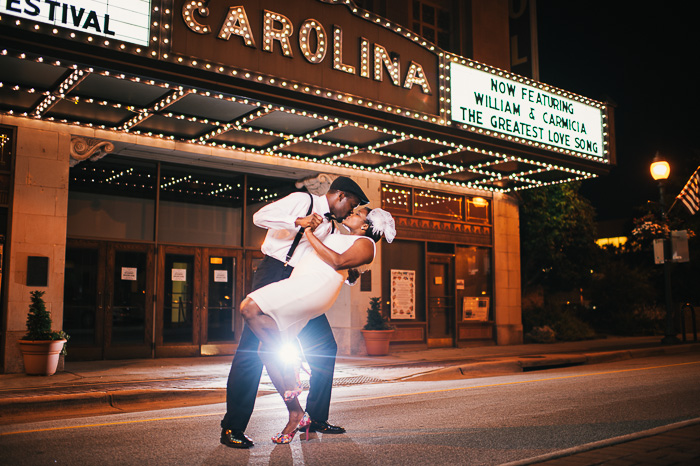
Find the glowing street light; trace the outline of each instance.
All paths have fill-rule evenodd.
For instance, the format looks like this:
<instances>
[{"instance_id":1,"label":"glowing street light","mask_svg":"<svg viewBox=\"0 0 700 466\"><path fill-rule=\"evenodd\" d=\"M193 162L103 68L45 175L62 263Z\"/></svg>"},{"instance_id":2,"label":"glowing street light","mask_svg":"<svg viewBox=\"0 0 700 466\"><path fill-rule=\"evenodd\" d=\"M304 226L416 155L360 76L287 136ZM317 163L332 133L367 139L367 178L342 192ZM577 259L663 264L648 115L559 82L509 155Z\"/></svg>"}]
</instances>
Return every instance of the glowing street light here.
<instances>
[{"instance_id":1,"label":"glowing street light","mask_svg":"<svg viewBox=\"0 0 700 466\"><path fill-rule=\"evenodd\" d=\"M650 167L650 171L652 176L654 180L658 181L665 180L669 177L670 173L670 167L669 163L662 158L658 152L657 152Z\"/></svg>"},{"instance_id":2,"label":"glowing street light","mask_svg":"<svg viewBox=\"0 0 700 466\"><path fill-rule=\"evenodd\" d=\"M673 317L673 309L671 279L670 266L672 259L672 250L670 236L664 233L663 243L664 255L664 271L665 287L666 309L666 318L665 335L661 342L665 344L673 344L679 342L674 332ZM660 197L660 204L662 221L664 226L668 227L667 215L665 201L665 180L670 176L670 165L657 151L650 167L650 171L654 180L658 182ZM664 231L669 230L666 227Z\"/></svg>"}]
</instances>

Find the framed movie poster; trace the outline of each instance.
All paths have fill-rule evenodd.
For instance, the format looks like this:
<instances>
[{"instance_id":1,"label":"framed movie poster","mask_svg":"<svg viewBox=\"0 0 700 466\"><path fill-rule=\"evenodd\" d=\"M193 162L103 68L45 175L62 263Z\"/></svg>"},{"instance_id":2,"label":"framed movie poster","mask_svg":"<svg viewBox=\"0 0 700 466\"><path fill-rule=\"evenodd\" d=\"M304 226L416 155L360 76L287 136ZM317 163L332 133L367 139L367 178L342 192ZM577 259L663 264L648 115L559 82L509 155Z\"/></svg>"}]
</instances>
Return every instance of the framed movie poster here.
<instances>
[{"instance_id":1,"label":"framed movie poster","mask_svg":"<svg viewBox=\"0 0 700 466\"><path fill-rule=\"evenodd\" d=\"M391 269L391 319L415 319L415 270L397 270Z\"/></svg>"}]
</instances>

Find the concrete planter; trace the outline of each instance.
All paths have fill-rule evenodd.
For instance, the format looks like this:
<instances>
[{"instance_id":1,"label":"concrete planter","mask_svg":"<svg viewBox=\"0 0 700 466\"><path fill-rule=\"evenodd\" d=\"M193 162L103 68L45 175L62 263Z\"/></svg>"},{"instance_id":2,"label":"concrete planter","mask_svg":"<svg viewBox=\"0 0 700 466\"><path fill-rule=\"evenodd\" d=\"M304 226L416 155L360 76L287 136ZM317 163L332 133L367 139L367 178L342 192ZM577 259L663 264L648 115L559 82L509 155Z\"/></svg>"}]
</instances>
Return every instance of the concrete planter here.
<instances>
[{"instance_id":1,"label":"concrete planter","mask_svg":"<svg viewBox=\"0 0 700 466\"><path fill-rule=\"evenodd\" d=\"M18 341L23 358L26 375L44 375L49 376L55 374L57 367L60 353L67 340L64 339L60 340L20 340Z\"/></svg>"},{"instance_id":2,"label":"concrete planter","mask_svg":"<svg viewBox=\"0 0 700 466\"><path fill-rule=\"evenodd\" d=\"M371 356L380 356L389 354L389 343L394 332L393 328L389 330L361 330L362 334L364 338L367 352Z\"/></svg>"}]
</instances>

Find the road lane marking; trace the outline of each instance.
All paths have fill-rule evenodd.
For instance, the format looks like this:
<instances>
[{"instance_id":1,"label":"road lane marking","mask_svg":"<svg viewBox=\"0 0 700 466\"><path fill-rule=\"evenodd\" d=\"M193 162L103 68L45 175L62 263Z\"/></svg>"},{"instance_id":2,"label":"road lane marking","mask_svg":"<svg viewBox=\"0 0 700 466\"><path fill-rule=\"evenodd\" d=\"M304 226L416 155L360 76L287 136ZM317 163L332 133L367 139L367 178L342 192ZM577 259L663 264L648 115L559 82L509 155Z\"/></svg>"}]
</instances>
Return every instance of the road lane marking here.
<instances>
[{"instance_id":1,"label":"road lane marking","mask_svg":"<svg viewBox=\"0 0 700 466\"><path fill-rule=\"evenodd\" d=\"M682 363L627 369L562 376L547 378L489 384L415 392L340 400L335 401L332 403L342 403L394 398L404 397L455 391L508 386L539 382L544 382L612 374L653 370L666 368L700 364L700 360ZM196 414L146 419L89 424L72 426L66 426L6 432L0 432L0 436L64 430L89 428L163 421L213 416L221 416L225 413L209 413L207 414ZM278 410L278 407L270 407L268 408L257 408L257 411Z\"/></svg>"}]
</instances>

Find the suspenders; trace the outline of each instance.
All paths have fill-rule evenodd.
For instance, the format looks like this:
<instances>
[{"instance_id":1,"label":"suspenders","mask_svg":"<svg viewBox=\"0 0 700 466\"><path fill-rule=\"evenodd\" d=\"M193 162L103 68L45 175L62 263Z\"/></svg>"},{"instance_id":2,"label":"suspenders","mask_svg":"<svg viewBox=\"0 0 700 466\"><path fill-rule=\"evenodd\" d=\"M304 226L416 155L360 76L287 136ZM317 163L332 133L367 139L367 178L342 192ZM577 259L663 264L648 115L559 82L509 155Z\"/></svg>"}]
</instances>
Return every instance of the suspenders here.
<instances>
[{"instance_id":1,"label":"suspenders","mask_svg":"<svg viewBox=\"0 0 700 466\"><path fill-rule=\"evenodd\" d=\"M287 266L290 260L302 237L304 229L300 228L296 235L286 256L286 259L283 265ZM307 212L306 216L309 216L311 214L313 207L313 197L311 193L309 193L310 199L310 205Z\"/></svg>"},{"instance_id":2,"label":"suspenders","mask_svg":"<svg viewBox=\"0 0 700 466\"><path fill-rule=\"evenodd\" d=\"M303 230L304 229L300 228L296 235L286 256L285 260L284 265L287 266L289 262L303 235ZM313 197L311 193L308 193L310 197L310 205L307 212L306 216L310 215L313 209ZM333 233L335 229L335 225L331 219L331 233Z\"/></svg>"}]
</instances>

